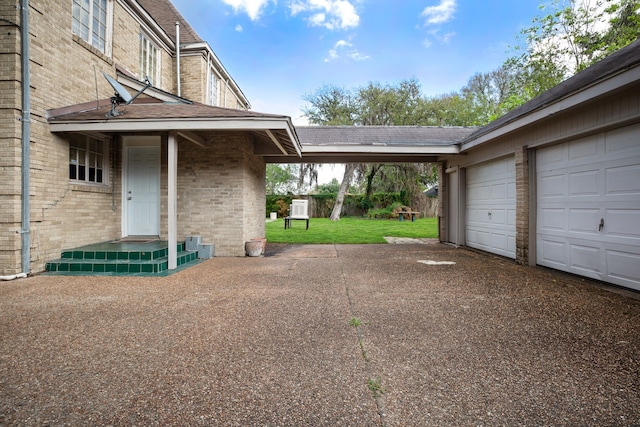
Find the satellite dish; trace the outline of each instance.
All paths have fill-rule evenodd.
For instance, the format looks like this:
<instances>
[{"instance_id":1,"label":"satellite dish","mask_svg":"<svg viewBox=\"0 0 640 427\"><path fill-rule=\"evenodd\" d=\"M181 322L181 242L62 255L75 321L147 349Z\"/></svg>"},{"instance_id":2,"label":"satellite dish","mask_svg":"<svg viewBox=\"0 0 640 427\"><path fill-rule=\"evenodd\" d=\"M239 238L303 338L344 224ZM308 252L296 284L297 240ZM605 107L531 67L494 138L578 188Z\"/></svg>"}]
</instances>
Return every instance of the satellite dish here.
<instances>
[{"instance_id":1,"label":"satellite dish","mask_svg":"<svg viewBox=\"0 0 640 427\"><path fill-rule=\"evenodd\" d=\"M118 82L114 78L103 72L102 73L106 79L115 91L115 95L110 98L112 106L111 111L107 115L107 117L114 117L118 116L123 113L116 111L116 106L120 104L129 105L152 84L148 75L145 79L145 86L138 93L133 96Z\"/></svg>"}]
</instances>

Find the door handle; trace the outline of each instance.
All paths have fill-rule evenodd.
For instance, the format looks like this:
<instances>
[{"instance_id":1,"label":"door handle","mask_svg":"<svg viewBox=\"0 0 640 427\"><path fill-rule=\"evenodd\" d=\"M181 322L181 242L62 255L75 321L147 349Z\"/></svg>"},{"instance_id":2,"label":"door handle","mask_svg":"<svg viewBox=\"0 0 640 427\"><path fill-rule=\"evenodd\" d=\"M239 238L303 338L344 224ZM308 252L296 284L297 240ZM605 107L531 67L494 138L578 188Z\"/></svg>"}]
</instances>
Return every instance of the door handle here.
<instances>
[{"instance_id":1,"label":"door handle","mask_svg":"<svg viewBox=\"0 0 640 427\"><path fill-rule=\"evenodd\" d=\"M604 226L604 218L601 218L599 225L599 231L601 232L603 230Z\"/></svg>"},{"instance_id":2,"label":"door handle","mask_svg":"<svg viewBox=\"0 0 640 427\"><path fill-rule=\"evenodd\" d=\"M132 197L128 197L127 200L132 200Z\"/></svg>"}]
</instances>

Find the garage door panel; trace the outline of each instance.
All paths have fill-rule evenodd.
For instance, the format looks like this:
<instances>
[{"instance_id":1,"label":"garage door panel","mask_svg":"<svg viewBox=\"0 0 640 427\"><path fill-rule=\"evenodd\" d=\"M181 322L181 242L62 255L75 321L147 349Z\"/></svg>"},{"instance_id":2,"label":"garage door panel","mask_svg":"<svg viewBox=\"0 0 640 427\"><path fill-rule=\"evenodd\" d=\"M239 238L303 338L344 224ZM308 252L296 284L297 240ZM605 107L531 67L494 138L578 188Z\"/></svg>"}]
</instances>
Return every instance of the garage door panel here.
<instances>
[{"instance_id":1,"label":"garage door panel","mask_svg":"<svg viewBox=\"0 0 640 427\"><path fill-rule=\"evenodd\" d=\"M540 230L546 232L561 231L565 231L565 209L559 208L541 208L538 213L538 226Z\"/></svg>"},{"instance_id":2,"label":"garage door panel","mask_svg":"<svg viewBox=\"0 0 640 427\"><path fill-rule=\"evenodd\" d=\"M507 222L507 216L506 209L493 209L492 208L490 217L491 219L491 223L497 225L495 226L501 225L505 227L508 225Z\"/></svg>"},{"instance_id":3,"label":"garage door panel","mask_svg":"<svg viewBox=\"0 0 640 427\"><path fill-rule=\"evenodd\" d=\"M640 209L606 209L606 219L604 227L607 236L612 237L622 238L629 241L628 244L635 244L640 246Z\"/></svg>"},{"instance_id":4,"label":"garage door panel","mask_svg":"<svg viewBox=\"0 0 640 427\"><path fill-rule=\"evenodd\" d=\"M601 154L601 150L604 150L604 146L600 143L601 137L597 135L570 142L568 144L568 158L569 162L578 161L581 163L590 163L597 160L597 159Z\"/></svg>"},{"instance_id":5,"label":"garage door panel","mask_svg":"<svg viewBox=\"0 0 640 427\"><path fill-rule=\"evenodd\" d=\"M491 200L494 201L503 200L507 200L508 196L506 183L500 183L491 186Z\"/></svg>"},{"instance_id":6,"label":"garage door panel","mask_svg":"<svg viewBox=\"0 0 640 427\"><path fill-rule=\"evenodd\" d=\"M640 164L630 166L607 168L606 171L606 194L609 195L625 194L630 195L636 195L640 194Z\"/></svg>"},{"instance_id":7,"label":"garage door panel","mask_svg":"<svg viewBox=\"0 0 640 427\"><path fill-rule=\"evenodd\" d=\"M581 245L572 243L569 247L570 249L570 265L573 271L574 272L583 274L588 272L592 278L595 275L601 276L601 272L599 267L601 264L601 253L599 247Z\"/></svg>"},{"instance_id":8,"label":"garage door panel","mask_svg":"<svg viewBox=\"0 0 640 427\"><path fill-rule=\"evenodd\" d=\"M484 186L479 186L477 189L477 199L478 201L489 202L491 199L491 186L489 185L482 185Z\"/></svg>"},{"instance_id":9,"label":"garage door panel","mask_svg":"<svg viewBox=\"0 0 640 427\"><path fill-rule=\"evenodd\" d=\"M537 248L536 252L538 264L640 290L640 124L538 150L536 154L536 177L537 199L536 218Z\"/></svg>"},{"instance_id":10,"label":"garage door panel","mask_svg":"<svg viewBox=\"0 0 640 427\"><path fill-rule=\"evenodd\" d=\"M640 254L633 252L627 252L612 250L608 250L606 254L608 269L608 275L613 278L616 279L617 283L640 291Z\"/></svg>"},{"instance_id":11,"label":"garage door panel","mask_svg":"<svg viewBox=\"0 0 640 427\"><path fill-rule=\"evenodd\" d=\"M544 151L539 151L537 157L537 161L538 171L549 171L555 169L553 168L561 167L565 164L567 160L566 153L567 150L565 145L558 145L546 148L545 147Z\"/></svg>"},{"instance_id":12,"label":"garage door panel","mask_svg":"<svg viewBox=\"0 0 640 427\"><path fill-rule=\"evenodd\" d=\"M569 174L569 197L596 196L599 194L599 182L601 182L600 175L601 175L599 170L591 170L587 171L582 171Z\"/></svg>"},{"instance_id":13,"label":"garage door panel","mask_svg":"<svg viewBox=\"0 0 640 427\"><path fill-rule=\"evenodd\" d=\"M575 209L569 209L569 231L573 233L588 235L591 235L591 239L599 235L599 225L601 217L602 217L600 209L581 209L579 208Z\"/></svg>"},{"instance_id":14,"label":"garage door panel","mask_svg":"<svg viewBox=\"0 0 640 427\"><path fill-rule=\"evenodd\" d=\"M539 197L543 199L554 198L560 198L565 196L565 185L566 177L563 173L563 175L557 175L543 176L538 184L538 191Z\"/></svg>"},{"instance_id":15,"label":"garage door panel","mask_svg":"<svg viewBox=\"0 0 640 427\"><path fill-rule=\"evenodd\" d=\"M567 259L568 250L567 249L568 244L564 241L554 240L545 235L538 243L538 260L541 265L545 265L551 267L555 267L564 270L568 270L569 266Z\"/></svg>"}]
</instances>

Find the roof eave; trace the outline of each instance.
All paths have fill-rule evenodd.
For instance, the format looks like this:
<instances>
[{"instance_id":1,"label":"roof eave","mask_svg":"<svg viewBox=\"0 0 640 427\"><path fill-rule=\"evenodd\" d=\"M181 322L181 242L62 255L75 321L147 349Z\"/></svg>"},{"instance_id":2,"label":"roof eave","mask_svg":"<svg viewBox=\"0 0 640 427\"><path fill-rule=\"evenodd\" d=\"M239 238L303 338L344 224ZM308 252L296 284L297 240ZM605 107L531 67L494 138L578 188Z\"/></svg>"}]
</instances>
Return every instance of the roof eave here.
<instances>
[{"instance_id":1,"label":"roof eave","mask_svg":"<svg viewBox=\"0 0 640 427\"><path fill-rule=\"evenodd\" d=\"M302 156L301 145L296 135L295 130L288 117L281 118L271 117L213 118L186 118L174 119L170 118L154 119L112 119L106 118L102 120L54 120L49 122L51 132L56 133L70 132L89 133L151 132L178 131L265 131L280 130L286 132L298 158Z\"/></svg>"},{"instance_id":2,"label":"roof eave","mask_svg":"<svg viewBox=\"0 0 640 427\"><path fill-rule=\"evenodd\" d=\"M462 152L538 122L548 117L568 110L589 101L594 100L614 90L619 89L632 84L640 80L640 67L635 67L623 71L565 96L552 102L542 105L538 108L530 112L517 116L495 128L482 133L482 129L475 135L473 135L462 142L460 150ZM491 127L490 123L487 127Z\"/></svg>"},{"instance_id":3,"label":"roof eave","mask_svg":"<svg viewBox=\"0 0 640 427\"><path fill-rule=\"evenodd\" d=\"M333 154L335 155L360 153L371 154L398 154L435 155L459 154L460 150L459 145L424 145L420 146L412 145L401 146L397 145L364 145L346 144L342 145L334 144L326 145L302 145L302 151L303 155L312 154Z\"/></svg>"}]
</instances>

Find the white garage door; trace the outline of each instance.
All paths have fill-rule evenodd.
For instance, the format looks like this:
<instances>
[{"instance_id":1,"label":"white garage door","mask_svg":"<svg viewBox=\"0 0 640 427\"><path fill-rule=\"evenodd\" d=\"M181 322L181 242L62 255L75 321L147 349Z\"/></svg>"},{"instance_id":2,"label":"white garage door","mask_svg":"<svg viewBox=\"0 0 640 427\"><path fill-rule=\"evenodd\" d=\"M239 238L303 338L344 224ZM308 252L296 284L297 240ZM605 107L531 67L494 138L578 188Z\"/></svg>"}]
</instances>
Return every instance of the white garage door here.
<instances>
[{"instance_id":1,"label":"white garage door","mask_svg":"<svg viewBox=\"0 0 640 427\"><path fill-rule=\"evenodd\" d=\"M640 290L640 126L635 125L538 150L536 157L537 181L537 263L546 266L627 287Z\"/></svg>"},{"instance_id":2,"label":"white garage door","mask_svg":"<svg viewBox=\"0 0 640 427\"><path fill-rule=\"evenodd\" d=\"M516 206L515 173L514 156L497 160L468 168L466 175L466 209L465 228L466 245L472 247L515 259L515 228Z\"/></svg>"}]
</instances>

